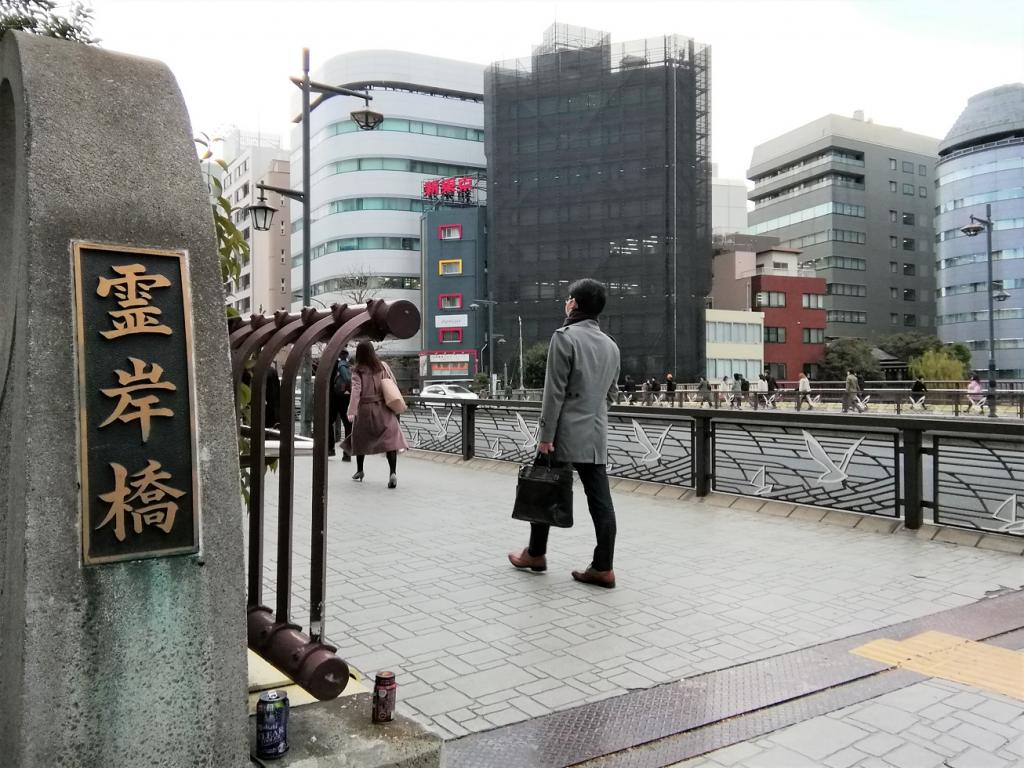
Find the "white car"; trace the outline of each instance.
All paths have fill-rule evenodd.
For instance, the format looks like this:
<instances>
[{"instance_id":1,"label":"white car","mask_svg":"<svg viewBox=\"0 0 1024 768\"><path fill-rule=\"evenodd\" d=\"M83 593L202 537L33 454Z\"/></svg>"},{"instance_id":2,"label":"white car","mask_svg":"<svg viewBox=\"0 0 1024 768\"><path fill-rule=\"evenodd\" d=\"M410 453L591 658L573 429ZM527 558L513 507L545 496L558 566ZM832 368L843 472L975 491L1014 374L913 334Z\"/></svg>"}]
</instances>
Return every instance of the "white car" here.
<instances>
[{"instance_id":1,"label":"white car","mask_svg":"<svg viewBox=\"0 0 1024 768\"><path fill-rule=\"evenodd\" d=\"M479 399L478 395L472 392L468 389L458 384L430 384L422 388L420 393L420 397L429 398L462 399Z\"/></svg>"}]
</instances>

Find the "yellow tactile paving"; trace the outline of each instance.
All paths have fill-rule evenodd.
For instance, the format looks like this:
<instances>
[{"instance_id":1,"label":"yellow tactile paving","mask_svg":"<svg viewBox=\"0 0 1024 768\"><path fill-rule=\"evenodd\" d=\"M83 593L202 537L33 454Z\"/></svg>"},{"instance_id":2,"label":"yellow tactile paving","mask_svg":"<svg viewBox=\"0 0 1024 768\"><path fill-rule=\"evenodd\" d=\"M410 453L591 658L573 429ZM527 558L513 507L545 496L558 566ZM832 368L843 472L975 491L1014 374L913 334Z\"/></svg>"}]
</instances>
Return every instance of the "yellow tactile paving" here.
<instances>
[{"instance_id":1,"label":"yellow tactile paving","mask_svg":"<svg viewBox=\"0 0 1024 768\"><path fill-rule=\"evenodd\" d=\"M958 682L1024 700L1024 653L1001 648L939 632L926 632L900 641L885 639L876 640L854 649L852 653L884 663L930 676Z\"/></svg>"},{"instance_id":2,"label":"yellow tactile paving","mask_svg":"<svg viewBox=\"0 0 1024 768\"><path fill-rule=\"evenodd\" d=\"M316 698L297 685L285 674L249 649L247 658L249 687L248 706L249 714L254 714L260 693L267 690L278 690L287 693L290 705L294 707L316 702ZM346 696L366 691L361 678L354 669L350 669L351 679L341 696Z\"/></svg>"}]
</instances>

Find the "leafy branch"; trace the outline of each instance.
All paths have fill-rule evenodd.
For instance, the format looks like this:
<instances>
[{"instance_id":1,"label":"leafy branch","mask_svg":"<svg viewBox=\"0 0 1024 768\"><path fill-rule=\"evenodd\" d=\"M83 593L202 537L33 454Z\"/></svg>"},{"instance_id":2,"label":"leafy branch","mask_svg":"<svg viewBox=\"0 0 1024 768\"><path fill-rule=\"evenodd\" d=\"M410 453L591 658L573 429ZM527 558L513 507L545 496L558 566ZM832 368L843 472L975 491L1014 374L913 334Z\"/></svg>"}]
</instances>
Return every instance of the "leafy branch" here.
<instances>
[{"instance_id":1,"label":"leafy branch","mask_svg":"<svg viewBox=\"0 0 1024 768\"><path fill-rule=\"evenodd\" d=\"M56 13L57 3L52 0L0 0L0 38L7 30L17 30L39 35L93 45L100 42L99 38L94 37L91 29L94 19L94 13L91 8L80 2L74 2L70 5L67 17Z\"/></svg>"}]
</instances>

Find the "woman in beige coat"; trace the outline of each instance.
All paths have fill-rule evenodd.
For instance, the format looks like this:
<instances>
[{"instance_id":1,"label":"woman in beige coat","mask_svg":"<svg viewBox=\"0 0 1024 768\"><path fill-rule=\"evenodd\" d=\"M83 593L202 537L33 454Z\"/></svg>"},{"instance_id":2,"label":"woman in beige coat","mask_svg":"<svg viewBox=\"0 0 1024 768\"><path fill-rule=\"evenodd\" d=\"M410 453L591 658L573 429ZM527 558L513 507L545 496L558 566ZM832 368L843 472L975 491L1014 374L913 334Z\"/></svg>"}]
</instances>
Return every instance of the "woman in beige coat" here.
<instances>
[{"instance_id":1,"label":"woman in beige coat","mask_svg":"<svg viewBox=\"0 0 1024 768\"><path fill-rule=\"evenodd\" d=\"M379 359L370 341L361 341L357 346L354 365L352 369L351 396L348 412L348 416L352 423L352 433L346 441L345 451L357 457L357 471L353 476L353 480L362 481L364 474L364 459L366 455L385 453L388 461L390 472L388 488L397 487L397 452L408 450L408 445L401 431L397 416L384 403L381 380L385 377L394 378L390 367Z\"/></svg>"}]
</instances>

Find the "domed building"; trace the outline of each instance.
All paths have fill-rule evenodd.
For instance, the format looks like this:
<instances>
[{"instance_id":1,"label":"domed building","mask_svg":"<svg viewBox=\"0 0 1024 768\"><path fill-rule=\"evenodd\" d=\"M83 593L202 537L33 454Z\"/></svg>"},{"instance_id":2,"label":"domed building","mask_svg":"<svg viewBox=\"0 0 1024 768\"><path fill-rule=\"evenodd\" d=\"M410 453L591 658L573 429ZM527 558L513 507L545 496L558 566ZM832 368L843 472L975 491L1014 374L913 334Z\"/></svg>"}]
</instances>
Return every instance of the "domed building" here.
<instances>
[{"instance_id":1,"label":"domed building","mask_svg":"<svg viewBox=\"0 0 1024 768\"><path fill-rule=\"evenodd\" d=\"M968 105L940 145L935 181L937 206L935 210L936 250L937 330L944 342L964 342L972 351L972 369L987 372L989 357L989 292L992 296L997 379L1024 379L1024 83L1015 83L988 90L969 98ZM988 281L988 256L985 229L971 237L960 231L973 217L991 221L993 261L992 286Z\"/></svg>"}]
</instances>

